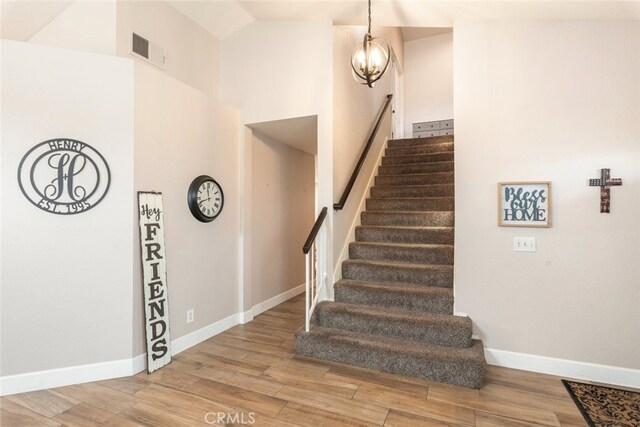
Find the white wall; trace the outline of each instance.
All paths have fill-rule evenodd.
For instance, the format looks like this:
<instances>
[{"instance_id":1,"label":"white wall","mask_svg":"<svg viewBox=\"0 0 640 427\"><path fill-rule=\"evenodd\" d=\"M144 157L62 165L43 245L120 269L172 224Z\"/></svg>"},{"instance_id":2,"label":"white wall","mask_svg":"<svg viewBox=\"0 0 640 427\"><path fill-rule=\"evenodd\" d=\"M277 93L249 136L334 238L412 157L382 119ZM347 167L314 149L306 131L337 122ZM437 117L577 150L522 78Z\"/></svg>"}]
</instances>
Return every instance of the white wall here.
<instances>
[{"instance_id":1,"label":"white wall","mask_svg":"<svg viewBox=\"0 0 640 427\"><path fill-rule=\"evenodd\" d=\"M162 191L165 211L165 232L171 336L174 341L192 332L199 330L238 312L239 250L241 232L239 204L241 195L239 182L240 117L238 111L209 97L204 93L144 65L135 65L135 191ZM201 223L194 218L187 207L187 190L192 180L202 174L210 175L221 185L225 196L224 206L220 215L211 223ZM144 352L143 306L139 251L134 256L134 356ZM195 309L195 322L186 325L186 310ZM138 232L134 231L133 236L137 244Z\"/></svg>"},{"instance_id":2,"label":"white wall","mask_svg":"<svg viewBox=\"0 0 640 427\"><path fill-rule=\"evenodd\" d=\"M239 161L241 125L239 112L215 99L218 87L218 40L164 2L117 2L117 29L115 2L76 2L33 37L33 42L66 47L77 51L59 51L58 66L73 68L77 61L85 72L79 90L89 86L84 77L100 83L109 96L121 96L122 114L130 114L129 139L121 138L128 146L128 181L122 181L122 170L115 178L121 186L128 182L125 200L127 227L116 220L110 222L106 232L113 241L126 241L126 251L110 244L108 254L99 254L101 259L126 261L126 267L112 267L120 278L97 310L94 304L84 307L87 291L93 296L103 294L86 285L78 292L68 286L62 291L54 286L42 298L57 290L73 308L65 313L98 311L98 334L107 324L112 335L101 341L108 349L95 350L81 327L78 344L68 331L76 329L76 319L50 322L57 334L69 337L57 342L63 350L49 358L25 349L26 340L3 360L3 393L130 374L143 368L144 335L135 189L163 191L166 211L166 232L171 328L174 352L182 350L238 322L238 291L240 263L240 214ZM186 204L186 191L192 179L203 173L212 175L223 187L226 197L223 213L211 224L198 223L191 215ZM117 54L128 58L128 31L133 28L167 49L168 59L166 71L137 60L83 54L77 49L116 55L116 28L118 37ZM111 98L87 89L78 99L84 114L94 114L93 120L84 120L83 128L93 126L96 133L103 133L103 127L94 126L97 118L105 116L100 109L103 102L109 107ZM113 89L109 73L114 68L109 61L129 65L128 81L121 78L117 89ZM54 67L46 84L51 87L70 85L75 73L63 74ZM8 342L41 333L25 322L13 332L6 334ZM7 294L3 301L19 308L29 300L22 289L20 295ZM50 261L79 257L64 243ZM76 39L79 29L87 27L103 29L82 40ZM55 268L76 281L77 267L60 265ZM74 98L74 90L56 90L55 96L65 96L65 106ZM106 308L113 311L114 321L102 321L100 312ZM84 369L88 363L110 361L116 353L119 361ZM3 265L19 258L27 259L24 252L3 258ZM187 326L185 312L195 308L195 321ZM68 371L47 371L46 376L33 371L70 366ZM111 127L116 121L107 108L106 120ZM102 262L96 270L100 273L113 265ZM135 166L133 162L134 139L134 92L135 96ZM27 376L5 377L15 372L28 372ZM85 62L105 69L95 73ZM81 268L79 278L94 277ZM125 349L113 343L114 337L126 344ZM48 93L39 85L34 85L40 95ZM89 283L112 279L98 276ZM13 69L18 71L25 62L16 62ZM25 49L23 56L30 58L33 51ZM13 276L3 268L3 279ZM88 351L76 351L87 342ZM14 322L5 322L3 327L12 328ZM121 293L117 299L109 296L116 291ZM80 226L79 233L92 234ZM3 237L4 255L8 240ZM3 309L3 313L15 315L13 311ZM60 120L60 127L66 125L66 120ZM93 254L83 249L83 255ZM48 283L41 278L37 283Z\"/></svg>"},{"instance_id":3,"label":"white wall","mask_svg":"<svg viewBox=\"0 0 640 427\"><path fill-rule=\"evenodd\" d=\"M256 160L252 165L252 225L252 297L254 304L261 303L303 284L305 280L305 258L302 252L302 247L315 220L314 210L315 178L315 157L260 134L253 132L252 158Z\"/></svg>"},{"instance_id":4,"label":"white wall","mask_svg":"<svg viewBox=\"0 0 640 427\"><path fill-rule=\"evenodd\" d=\"M222 41L220 58L221 68L220 95L222 99L242 110L244 123L256 123L289 118L308 116L316 114L325 106L331 94L331 23L327 21L256 21Z\"/></svg>"},{"instance_id":5,"label":"white wall","mask_svg":"<svg viewBox=\"0 0 640 427\"><path fill-rule=\"evenodd\" d=\"M393 93L393 77L391 68L372 88L357 83L352 76L350 61L351 54L355 46L362 41L366 27L352 26L334 26L333 31L333 50L334 61L333 76L333 198L335 202L339 200L348 182L373 127L376 118L388 94ZM358 220L361 199L367 191L368 178L375 167L378 155L386 139L391 137L391 115L389 110L386 115L370 153L343 210L334 212L334 262L337 269L345 245L354 238L350 232L354 219ZM387 41L397 52L399 59L403 57L403 46L401 33L398 28L378 28L373 31L374 35Z\"/></svg>"},{"instance_id":6,"label":"white wall","mask_svg":"<svg viewBox=\"0 0 640 427\"><path fill-rule=\"evenodd\" d=\"M37 33L30 38L28 42L46 45L106 54L115 55L116 51L116 0L110 0L92 1L88 0L76 0Z\"/></svg>"},{"instance_id":7,"label":"white wall","mask_svg":"<svg viewBox=\"0 0 640 427\"><path fill-rule=\"evenodd\" d=\"M36 372L30 379L38 383L37 372L57 368L123 360L131 357L132 285L132 262L134 249L130 232L133 228L133 68L131 60L22 43L2 41L2 256L1 265L2 287L1 373L8 388L15 384L6 376ZM26 152L38 143L57 137L73 138L88 143L103 155L111 170L111 186L105 198L92 209L78 215L53 215L34 207L20 191L15 177L19 162Z\"/></svg>"},{"instance_id":8,"label":"white wall","mask_svg":"<svg viewBox=\"0 0 640 427\"><path fill-rule=\"evenodd\" d=\"M422 38L405 42L404 106L404 121L405 137L412 137L412 123L449 119L453 118L453 32Z\"/></svg>"},{"instance_id":9,"label":"white wall","mask_svg":"<svg viewBox=\"0 0 640 427\"><path fill-rule=\"evenodd\" d=\"M318 151L317 157L318 183L317 187L319 208L333 204L332 133L332 23L324 21L256 21L221 42L220 62L221 66L220 93L222 100L236 107L241 111L243 123L247 124L317 115ZM251 156L252 132L247 129L241 156L244 195L243 200L244 265L242 302L244 311L249 311L256 302L251 296L251 229L251 189L247 188L251 180ZM331 265L333 244L329 237L328 260ZM332 235L332 217L327 216L328 235ZM332 272L332 265L327 266Z\"/></svg>"},{"instance_id":10,"label":"white wall","mask_svg":"<svg viewBox=\"0 0 640 427\"><path fill-rule=\"evenodd\" d=\"M76 0L32 37L28 42L72 49L132 58L137 62L166 74L203 92L212 97L218 97L219 71L219 40L164 1ZM165 50L166 64L162 70L130 54L131 36L132 30Z\"/></svg>"},{"instance_id":11,"label":"white wall","mask_svg":"<svg viewBox=\"0 0 640 427\"><path fill-rule=\"evenodd\" d=\"M635 22L457 22L454 34L456 149L456 310L470 314L486 348L640 370L640 245L640 222L637 214L640 209L640 55L640 25ZM550 229L498 228L496 206L497 182L511 180L552 180L553 225ZM612 177L622 177L624 186L612 188L611 214L599 214L599 190L588 186L588 179L599 176L599 169L611 167ZM536 236L538 253L513 253L512 236Z\"/></svg>"},{"instance_id":12,"label":"white wall","mask_svg":"<svg viewBox=\"0 0 640 427\"><path fill-rule=\"evenodd\" d=\"M219 69L219 40L164 1L117 1L117 55L130 57L130 32L134 31L159 46L165 49L166 61L166 74L195 88L212 97L218 97ZM144 64L144 61L135 59Z\"/></svg>"}]
</instances>

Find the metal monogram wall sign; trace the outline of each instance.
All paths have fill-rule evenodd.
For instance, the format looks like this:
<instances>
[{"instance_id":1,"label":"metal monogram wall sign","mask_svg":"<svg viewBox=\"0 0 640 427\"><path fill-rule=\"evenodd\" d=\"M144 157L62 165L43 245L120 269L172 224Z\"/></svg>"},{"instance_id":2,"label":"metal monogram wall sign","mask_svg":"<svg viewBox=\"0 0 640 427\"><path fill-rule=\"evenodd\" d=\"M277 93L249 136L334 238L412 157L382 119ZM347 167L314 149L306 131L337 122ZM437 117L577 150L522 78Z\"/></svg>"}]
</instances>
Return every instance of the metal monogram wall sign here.
<instances>
[{"instance_id":1,"label":"metal monogram wall sign","mask_svg":"<svg viewBox=\"0 0 640 427\"><path fill-rule=\"evenodd\" d=\"M18 170L18 181L21 191L30 202L42 210L55 214L66 215L81 213L90 209L99 203L105 197L110 185L110 173L109 168L103 156L90 145L80 141L72 139L61 138L48 140L37 145L27 152L20 162Z\"/></svg>"},{"instance_id":2,"label":"metal monogram wall sign","mask_svg":"<svg viewBox=\"0 0 640 427\"><path fill-rule=\"evenodd\" d=\"M141 252L143 278L147 351L147 371L151 373L170 363L171 359L168 302L166 271L162 194L151 192L138 192L138 200Z\"/></svg>"}]
</instances>

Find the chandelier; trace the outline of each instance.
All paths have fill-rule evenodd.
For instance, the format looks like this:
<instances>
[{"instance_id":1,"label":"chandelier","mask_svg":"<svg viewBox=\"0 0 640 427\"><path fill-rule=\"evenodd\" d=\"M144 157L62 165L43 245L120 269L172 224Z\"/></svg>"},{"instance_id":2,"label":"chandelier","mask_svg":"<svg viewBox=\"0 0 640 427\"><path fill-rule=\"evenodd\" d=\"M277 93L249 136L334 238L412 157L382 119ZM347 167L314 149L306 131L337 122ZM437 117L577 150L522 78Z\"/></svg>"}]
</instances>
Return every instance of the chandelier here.
<instances>
[{"instance_id":1,"label":"chandelier","mask_svg":"<svg viewBox=\"0 0 640 427\"><path fill-rule=\"evenodd\" d=\"M385 73L388 67L390 59L390 51L389 46L384 40L372 37L371 32L371 0L368 0L368 30L364 37L363 42L359 44L355 47L351 57L351 65L353 77L358 83L365 84L369 87L373 87L375 82L379 80Z\"/></svg>"}]
</instances>

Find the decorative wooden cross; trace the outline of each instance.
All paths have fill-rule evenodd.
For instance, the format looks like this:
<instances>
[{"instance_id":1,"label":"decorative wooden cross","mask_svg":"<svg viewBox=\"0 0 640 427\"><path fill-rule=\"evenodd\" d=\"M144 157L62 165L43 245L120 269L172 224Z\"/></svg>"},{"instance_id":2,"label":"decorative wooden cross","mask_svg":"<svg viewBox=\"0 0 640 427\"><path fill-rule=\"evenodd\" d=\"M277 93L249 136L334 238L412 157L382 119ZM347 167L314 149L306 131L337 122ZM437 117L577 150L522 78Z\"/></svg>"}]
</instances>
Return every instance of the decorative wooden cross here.
<instances>
[{"instance_id":1,"label":"decorative wooden cross","mask_svg":"<svg viewBox=\"0 0 640 427\"><path fill-rule=\"evenodd\" d=\"M610 179L610 169L604 167L601 171L601 178L597 179L589 179L589 186L599 186L601 190L600 193L601 196L600 201L600 213L610 213L610 186L622 186L622 179L618 178Z\"/></svg>"}]
</instances>

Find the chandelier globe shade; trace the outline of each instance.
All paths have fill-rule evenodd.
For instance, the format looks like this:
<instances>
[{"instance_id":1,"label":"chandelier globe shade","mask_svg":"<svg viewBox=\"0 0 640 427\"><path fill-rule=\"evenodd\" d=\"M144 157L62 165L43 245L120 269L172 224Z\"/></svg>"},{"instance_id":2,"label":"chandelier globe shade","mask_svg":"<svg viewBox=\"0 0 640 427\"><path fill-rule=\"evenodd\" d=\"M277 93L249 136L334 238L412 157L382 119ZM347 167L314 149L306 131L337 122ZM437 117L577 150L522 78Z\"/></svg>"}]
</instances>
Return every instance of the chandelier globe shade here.
<instances>
[{"instance_id":1,"label":"chandelier globe shade","mask_svg":"<svg viewBox=\"0 0 640 427\"><path fill-rule=\"evenodd\" d=\"M353 77L358 83L365 84L370 88L374 87L374 84L386 73L391 57L389 45L382 39L371 36L371 0L368 0L368 30L363 39L363 42L357 45L354 49L351 56L351 66Z\"/></svg>"},{"instance_id":2,"label":"chandelier globe shade","mask_svg":"<svg viewBox=\"0 0 640 427\"><path fill-rule=\"evenodd\" d=\"M390 49L387 43L381 39L371 37L370 33L365 34L363 42L354 48L351 58L351 65L353 77L357 82L372 88L377 81L384 75L387 70L390 60Z\"/></svg>"}]
</instances>

